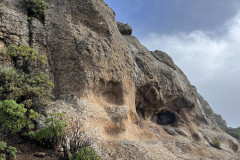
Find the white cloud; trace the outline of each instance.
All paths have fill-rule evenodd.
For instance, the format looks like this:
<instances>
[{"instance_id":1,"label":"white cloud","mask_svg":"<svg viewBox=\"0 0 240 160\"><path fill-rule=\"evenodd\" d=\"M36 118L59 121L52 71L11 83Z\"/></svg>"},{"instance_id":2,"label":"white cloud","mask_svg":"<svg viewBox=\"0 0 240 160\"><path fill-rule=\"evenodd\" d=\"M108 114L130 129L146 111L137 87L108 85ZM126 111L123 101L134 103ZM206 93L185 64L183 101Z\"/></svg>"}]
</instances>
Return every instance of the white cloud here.
<instances>
[{"instance_id":1,"label":"white cloud","mask_svg":"<svg viewBox=\"0 0 240 160\"><path fill-rule=\"evenodd\" d=\"M221 31L211 32L198 30L187 33L177 33L169 35L164 35L156 33L151 33L146 37L140 40L145 46L151 50L160 50L164 51L170 55L178 66L183 70L193 84L196 85L199 91L207 100L216 112L222 114L224 118L228 121L228 124L235 127L240 126L240 105L238 99L240 99L240 12L226 23L219 27Z\"/></svg>"}]
</instances>

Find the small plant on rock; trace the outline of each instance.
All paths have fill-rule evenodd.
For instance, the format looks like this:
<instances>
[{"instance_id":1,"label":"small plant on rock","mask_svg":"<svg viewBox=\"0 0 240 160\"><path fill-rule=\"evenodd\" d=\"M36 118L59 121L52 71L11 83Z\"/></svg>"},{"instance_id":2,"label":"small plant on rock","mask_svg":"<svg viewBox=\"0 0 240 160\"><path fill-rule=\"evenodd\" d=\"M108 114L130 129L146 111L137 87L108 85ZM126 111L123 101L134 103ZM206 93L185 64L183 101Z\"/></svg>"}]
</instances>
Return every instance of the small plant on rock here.
<instances>
[{"instance_id":1,"label":"small plant on rock","mask_svg":"<svg viewBox=\"0 0 240 160\"><path fill-rule=\"evenodd\" d=\"M211 143L212 146L218 149L220 149L221 143L221 142L219 138L220 137L214 137Z\"/></svg>"}]
</instances>

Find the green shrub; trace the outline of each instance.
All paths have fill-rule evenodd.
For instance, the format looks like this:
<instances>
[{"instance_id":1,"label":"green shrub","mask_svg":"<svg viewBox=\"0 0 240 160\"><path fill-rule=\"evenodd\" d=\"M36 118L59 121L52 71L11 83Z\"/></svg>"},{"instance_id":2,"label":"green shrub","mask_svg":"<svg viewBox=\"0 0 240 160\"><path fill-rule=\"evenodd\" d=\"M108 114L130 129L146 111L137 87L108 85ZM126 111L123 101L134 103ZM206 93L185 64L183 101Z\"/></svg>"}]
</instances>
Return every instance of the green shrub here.
<instances>
[{"instance_id":1,"label":"green shrub","mask_svg":"<svg viewBox=\"0 0 240 160\"><path fill-rule=\"evenodd\" d=\"M50 114L50 117L46 119L45 125L47 125L44 128L37 133L36 134L36 139L42 143L43 145L47 145L49 147L54 147L58 145L63 141L65 137L67 124L65 118L64 120L64 115L61 113L53 113L55 114ZM33 137L33 133L29 133L32 134Z\"/></svg>"},{"instance_id":2,"label":"green shrub","mask_svg":"<svg viewBox=\"0 0 240 160\"><path fill-rule=\"evenodd\" d=\"M16 159L16 154L17 150L16 148L11 146L7 146L7 143L3 141L0 141L0 154L1 152L0 156L0 160L6 160L7 157L11 157L15 159Z\"/></svg>"},{"instance_id":3,"label":"green shrub","mask_svg":"<svg viewBox=\"0 0 240 160\"><path fill-rule=\"evenodd\" d=\"M18 104L13 100L6 100L4 101L0 101L0 124L1 130L12 133L16 133L19 132L24 129L28 129L30 130L34 128L34 125L33 120L36 120L39 116L39 114L31 109L29 110L26 108L25 108L23 104Z\"/></svg>"},{"instance_id":4,"label":"green shrub","mask_svg":"<svg viewBox=\"0 0 240 160\"><path fill-rule=\"evenodd\" d=\"M52 92L53 84L47 75L43 73L37 73L37 71L32 71L30 75L23 72L19 73L13 68L5 68L0 65L0 126L1 130L12 133L16 133L24 130L24 132L34 130L34 122L40 115L32 109L36 108L46 104L53 98ZM46 63L46 56L39 54L36 50L32 48L27 45L23 45L19 46L8 46L6 51L0 53L4 56L19 57L25 61L30 63L35 62L42 65Z\"/></svg>"},{"instance_id":5,"label":"green shrub","mask_svg":"<svg viewBox=\"0 0 240 160\"><path fill-rule=\"evenodd\" d=\"M0 160L6 160L6 154L0 154Z\"/></svg>"},{"instance_id":6,"label":"green shrub","mask_svg":"<svg viewBox=\"0 0 240 160\"><path fill-rule=\"evenodd\" d=\"M21 74L17 73L15 69L11 68L4 68L0 65L0 100L13 99L18 103L22 103L28 107L36 105L32 103L44 104L54 96L51 93L53 86L52 82L46 74L42 73L37 73L37 70L29 75L29 67L28 69L30 63L35 63L37 68L41 68L46 63L47 57L44 55L40 54L33 48L28 45L22 45L18 46L12 45L7 47L6 51L0 52L0 54L6 57L19 58L25 61L21 67L24 73Z\"/></svg>"},{"instance_id":7,"label":"green shrub","mask_svg":"<svg viewBox=\"0 0 240 160\"><path fill-rule=\"evenodd\" d=\"M22 57L24 60L29 61L35 61L39 63L41 64L39 65L43 65L46 64L47 58L46 56L39 53L38 52L35 48L34 50L34 44L33 47L31 47L27 44L24 45L16 46L17 45L12 45L8 46L5 52L3 51L1 51L1 54L4 56L18 57Z\"/></svg>"},{"instance_id":8,"label":"green shrub","mask_svg":"<svg viewBox=\"0 0 240 160\"><path fill-rule=\"evenodd\" d=\"M2 151L6 149L7 147L7 146L6 142L0 141L0 150Z\"/></svg>"},{"instance_id":9,"label":"green shrub","mask_svg":"<svg viewBox=\"0 0 240 160\"><path fill-rule=\"evenodd\" d=\"M35 132L31 130L31 131L25 133L24 136L28 137L30 140L35 140L36 138L36 132Z\"/></svg>"},{"instance_id":10,"label":"green shrub","mask_svg":"<svg viewBox=\"0 0 240 160\"><path fill-rule=\"evenodd\" d=\"M78 149L76 153L75 153L71 156L70 156L69 160L100 160L100 159L93 149L91 147L87 146L88 147L85 147Z\"/></svg>"},{"instance_id":11,"label":"green shrub","mask_svg":"<svg viewBox=\"0 0 240 160\"><path fill-rule=\"evenodd\" d=\"M34 128L34 122L39 115L39 114L33 111L33 107L34 108L47 104L53 97L52 93L53 83L46 74L42 73L36 73L34 72L30 74L23 73L19 73L13 68L5 68L0 65L0 126L2 130L13 133L19 132L24 129L30 130ZM24 60L29 61L35 61L42 64L46 63L45 57L39 54L33 49L26 45L16 47L18 46L9 46L6 52L1 52L5 56L9 56L14 57L21 56Z\"/></svg>"},{"instance_id":12,"label":"green shrub","mask_svg":"<svg viewBox=\"0 0 240 160\"><path fill-rule=\"evenodd\" d=\"M51 92L53 87L53 84L47 75L43 73L33 76L23 73L22 74L18 74L15 69L11 68L5 68L1 67L0 70L0 101L13 99L14 100L19 104L23 104L28 108L42 105L43 104L47 104L48 100L49 102L53 96Z\"/></svg>"},{"instance_id":13,"label":"green shrub","mask_svg":"<svg viewBox=\"0 0 240 160\"><path fill-rule=\"evenodd\" d=\"M45 15L45 11L48 5L44 0L20 0L27 9L28 11L29 17L34 17L39 19L43 19L44 15Z\"/></svg>"},{"instance_id":14,"label":"green shrub","mask_svg":"<svg viewBox=\"0 0 240 160\"><path fill-rule=\"evenodd\" d=\"M220 149L221 143L219 138L218 137L214 137L211 143L212 146L216 148Z\"/></svg>"},{"instance_id":15,"label":"green shrub","mask_svg":"<svg viewBox=\"0 0 240 160\"><path fill-rule=\"evenodd\" d=\"M15 159L16 159L16 155L17 149L15 147L9 146L8 147L6 151L9 156Z\"/></svg>"}]
</instances>

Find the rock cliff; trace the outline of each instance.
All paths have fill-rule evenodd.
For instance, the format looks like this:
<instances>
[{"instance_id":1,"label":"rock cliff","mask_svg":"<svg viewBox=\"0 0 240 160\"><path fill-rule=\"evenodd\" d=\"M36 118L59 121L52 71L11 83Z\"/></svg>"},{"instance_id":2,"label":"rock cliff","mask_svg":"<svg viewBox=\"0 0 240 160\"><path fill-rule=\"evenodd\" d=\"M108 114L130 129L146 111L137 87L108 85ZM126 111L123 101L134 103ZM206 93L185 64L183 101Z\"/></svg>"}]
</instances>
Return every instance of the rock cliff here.
<instances>
[{"instance_id":1,"label":"rock cliff","mask_svg":"<svg viewBox=\"0 0 240 160\"><path fill-rule=\"evenodd\" d=\"M57 98L46 107L40 110L43 119L46 114L54 112L63 112L68 118L70 126L81 122L82 128L93 141L93 147L102 159L172 159L240 159L239 142L224 132L215 121L216 116L206 101L198 93L195 87L191 85L186 76L167 54L161 51L150 51L146 48L131 34L132 30L129 25L116 22L114 11L102 0L45 0L49 4L43 22L36 19L29 20L27 10L16 0L0 0L0 46L3 50L7 46L34 43L37 50L48 57L48 68L44 71L51 76L55 85L54 93ZM219 137L222 143L221 150L211 146L213 137ZM11 60L0 57L0 64L6 66L15 65Z\"/></svg>"}]
</instances>

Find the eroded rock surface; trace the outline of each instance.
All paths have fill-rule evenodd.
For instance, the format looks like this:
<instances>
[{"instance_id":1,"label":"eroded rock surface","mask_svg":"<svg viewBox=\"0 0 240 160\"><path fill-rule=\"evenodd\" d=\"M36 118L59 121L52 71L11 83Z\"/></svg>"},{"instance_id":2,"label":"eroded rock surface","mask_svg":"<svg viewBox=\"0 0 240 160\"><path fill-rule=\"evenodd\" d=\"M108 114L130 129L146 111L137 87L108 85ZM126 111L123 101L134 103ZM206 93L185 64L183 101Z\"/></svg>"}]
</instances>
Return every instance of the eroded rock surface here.
<instances>
[{"instance_id":1,"label":"eroded rock surface","mask_svg":"<svg viewBox=\"0 0 240 160\"><path fill-rule=\"evenodd\" d=\"M239 159L239 145L238 141L221 130L215 121L214 113L208 104L197 92L196 88L192 86L182 71L176 66L171 58L166 53L159 51L150 51L139 43L137 39L131 35L131 27L123 25L123 31L116 22L114 12L107 6L103 0L70 0L66 1L54 0L46 0L49 4L46 12L44 24L35 18L29 22L26 9L15 0L0 0L0 47L3 48L8 45L14 44L35 43L35 47L42 53L48 55L48 67L46 72L50 74L55 84L54 94L58 98L41 111L42 113L63 112L69 118L69 123L81 123L84 130L94 141L93 147L102 159L199 159ZM222 143L221 150L213 148L210 144L213 137L220 137ZM0 57L0 63L7 62Z\"/></svg>"}]
</instances>

